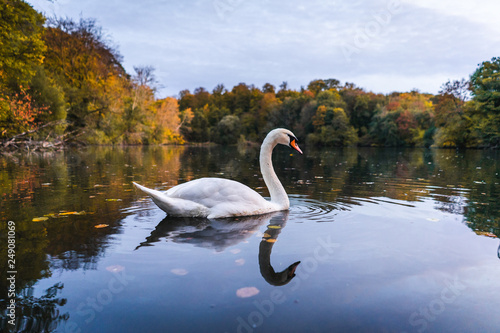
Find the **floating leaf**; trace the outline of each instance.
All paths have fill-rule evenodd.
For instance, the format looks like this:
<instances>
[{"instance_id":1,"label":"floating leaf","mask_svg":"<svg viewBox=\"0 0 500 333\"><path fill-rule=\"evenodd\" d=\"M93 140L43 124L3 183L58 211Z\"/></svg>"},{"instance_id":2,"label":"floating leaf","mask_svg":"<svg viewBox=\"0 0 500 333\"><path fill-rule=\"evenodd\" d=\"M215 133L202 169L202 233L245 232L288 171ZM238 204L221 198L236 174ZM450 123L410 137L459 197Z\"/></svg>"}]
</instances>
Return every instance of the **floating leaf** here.
<instances>
[{"instance_id":1,"label":"floating leaf","mask_svg":"<svg viewBox=\"0 0 500 333\"><path fill-rule=\"evenodd\" d=\"M245 261L246 260L242 258L240 259L235 260L236 265L240 266L244 265Z\"/></svg>"},{"instance_id":2,"label":"floating leaf","mask_svg":"<svg viewBox=\"0 0 500 333\"><path fill-rule=\"evenodd\" d=\"M268 228L271 229L279 229L282 227L275 225L269 225Z\"/></svg>"},{"instance_id":3,"label":"floating leaf","mask_svg":"<svg viewBox=\"0 0 500 333\"><path fill-rule=\"evenodd\" d=\"M274 243L278 240L274 239L267 239L266 242L273 243Z\"/></svg>"},{"instance_id":4,"label":"floating leaf","mask_svg":"<svg viewBox=\"0 0 500 333\"><path fill-rule=\"evenodd\" d=\"M106 199L106 201L113 202L122 201L122 199Z\"/></svg>"},{"instance_id":5,"label":"floating leaf","mask_svg":"<svg viewBox=\"0 0 500 333\"><path fill-rule=\"evenodd\" d=\"M440 220L436 218L427 218L428 221L436 222Z\"/></svg>"},{"instance_id":6,"label":"floating leaf","mask_svg":"<svg viewBox=\"0 0 500 333\"><path fill-rule=\"evenodd\" d=\"M70 211L72 212L63 212L58 215L62 216L69 215L78 214L78 212L74 211Z\"/></svg>"},{"instance_id":7,"label":"floating leaf","mask_svg":"<svg viewBox=\"0 0 500 333\"><path fill-rule=\"evenodd\" d=\"M255 287L244 287L242 288L241 288L236 291L236 295L241 298L246 298L251 297L256 295L261 291Z\"/></svg>"},{"instance_id":8,"label":"floating leaf","mask_svg":"<svg viewBox=\"0 0 500 333\"><path fill-rule=\"evenodd\" d=\"M42 217L37 217L32 219L33 222L39 222L43 221L48 220L48 217L44 216Z\"/></svg>"},{"instance_id":9,"label":"floating leaf","mask_svg":"<svg viewBox=\"0 0 500 333\"><path fill-rule=\"evenodd\" d=\"M270 234L266 233L264 233L263 236L263 238L267 238L272 237Z\"/></svg>"},{"instance_id":10,"label":"floating leaf","mask_svg":"<svg viewBox=\"0 0 500 333\"><path fill-rule=\"evenodd\" d=\"M99 229L101 228L105 228L109 226L108 224L97 224L99 225L95 225L94 227Z\"/></svg>"},{"instance_id":11,"label":"floating leaf","mask_svg":"<svg viewBox=\"0 0 500 333\"><path fill-rule=\"evenodd\" d=\"M490 232L480 231L476 230L474 231L477 235L484 236L493 238L497 238L498 237L494 234Z\"/></svg>"},{"instance_id":12,"label":"floating leaf","mask_svg":"<svg viewBox=\"0 0 500 333\"><path fill-rule=\"evenodd\" d=\"M188 272L186 269L180 268L175 268L170 270L173 274L181 276L183 276L189 273Z\"/></svg>"}]
</instances>

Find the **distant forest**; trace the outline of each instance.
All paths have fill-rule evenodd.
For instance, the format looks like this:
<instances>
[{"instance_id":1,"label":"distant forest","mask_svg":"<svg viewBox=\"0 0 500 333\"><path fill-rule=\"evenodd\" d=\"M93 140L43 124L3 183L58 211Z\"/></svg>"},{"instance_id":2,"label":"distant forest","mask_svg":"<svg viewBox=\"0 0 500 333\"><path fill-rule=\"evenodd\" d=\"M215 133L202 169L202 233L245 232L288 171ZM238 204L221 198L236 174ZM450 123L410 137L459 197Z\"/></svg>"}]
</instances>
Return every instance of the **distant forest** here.
<instances>
[{"instance_id":1,"label":"distant forest","mask_svg":"<svg viewBox=\"0 0 500 333\"><path fill-rule=\"evenodd\" d=\"M201 87L192 91L182 90L177 97L155 98L154 67L134 67L134 73L127 73L122 66L122 57L93 19L74 20L58 18L46 18L24 1L2 0L0 7L0 147L19 139L43 142L77 142L87 144L177 144L207 142L226 144L260 141L271 128L286 127L308 144L327 146L368 146L469 147L500 148L500 57L495 57L478 65L476 71L468 78L443 83L439 95L428 94L417 91L380 94L368 92L352 83L342 83L335 79L315 79L299 90L290 89L285 81L278 87L266 83L262 88L241 83L229 89L220 83L211 92Z\"/></svg>"}]
</instances>

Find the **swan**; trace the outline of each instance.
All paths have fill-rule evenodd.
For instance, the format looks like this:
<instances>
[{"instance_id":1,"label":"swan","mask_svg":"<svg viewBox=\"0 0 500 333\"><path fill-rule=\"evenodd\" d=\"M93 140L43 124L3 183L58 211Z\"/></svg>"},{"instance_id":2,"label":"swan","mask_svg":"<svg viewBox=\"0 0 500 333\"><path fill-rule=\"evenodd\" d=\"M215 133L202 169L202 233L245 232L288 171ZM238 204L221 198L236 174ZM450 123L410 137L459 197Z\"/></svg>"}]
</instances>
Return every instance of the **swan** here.
<instances>
[{"instance_id":1,"label":"swan","mask_svg":"<svg viewBox=\"0 0 500 333\"><path fill-rule=\"evenodd\" d=\"M199 217L211 219L228 217L258 215L289 209L289 199L272 166L272 151L277 144L288 146L303 154L297 143L297 139L293 133L287 129L279 128L269 132L265 138L261 146L259 161L262 175L270 194L271 200L267 200L251 188L241 183L232 180L220 178L202 178L194 180L175 186L164 192L148 188L133 182L136 187L150 196L155 204L170 216L185 217Z\"/></svg>"}]
</instances>

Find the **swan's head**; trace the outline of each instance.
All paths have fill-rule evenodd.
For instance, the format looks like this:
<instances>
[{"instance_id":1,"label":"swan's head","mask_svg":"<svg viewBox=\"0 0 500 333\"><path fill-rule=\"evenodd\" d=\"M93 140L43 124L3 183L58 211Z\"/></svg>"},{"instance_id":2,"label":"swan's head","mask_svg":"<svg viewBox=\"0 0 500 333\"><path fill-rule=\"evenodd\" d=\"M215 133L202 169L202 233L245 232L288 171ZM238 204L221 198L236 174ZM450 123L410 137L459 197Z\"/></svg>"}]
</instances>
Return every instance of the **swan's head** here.
<instances>
[{"instance_id":1,"label":"swan's head","mask_svg":"<svg viewBox=\"0 0 500 333\"><path fill-rule=\"evenodd\" d=\"M287 146L296 150L301 154L303 154L301 150L298 145L298 141L295 135L289 130L282 128L272 130L267 136L266 139L271 138L275 144L281 144Z\"/></svg>"}]
</instances>

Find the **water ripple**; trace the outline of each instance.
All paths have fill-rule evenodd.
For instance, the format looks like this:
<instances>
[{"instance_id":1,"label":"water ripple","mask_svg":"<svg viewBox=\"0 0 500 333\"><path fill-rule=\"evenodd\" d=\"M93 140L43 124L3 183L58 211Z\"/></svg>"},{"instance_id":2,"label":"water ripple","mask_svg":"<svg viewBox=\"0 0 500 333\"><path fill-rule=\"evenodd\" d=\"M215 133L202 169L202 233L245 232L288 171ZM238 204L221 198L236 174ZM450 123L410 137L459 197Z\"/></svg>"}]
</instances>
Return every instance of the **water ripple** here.
<instances>
[{"instance_id":1,"label":"water ripple","mask_svg":"<svg viewBox=\"0 0 500 333\"><path fill-rule=\"evenodd\" d=\"M324 202L308 198L301 196L290 196L291 202L291 213L295 216L300 220L304 220L320 222L331 222L335 216L341 211L349 210L349 205L339 202Z\"/></svg>"}]
</instances>

